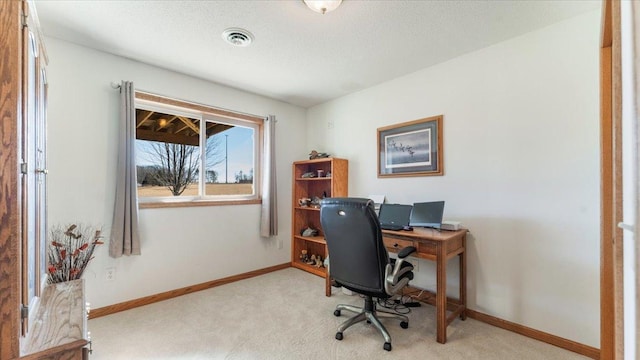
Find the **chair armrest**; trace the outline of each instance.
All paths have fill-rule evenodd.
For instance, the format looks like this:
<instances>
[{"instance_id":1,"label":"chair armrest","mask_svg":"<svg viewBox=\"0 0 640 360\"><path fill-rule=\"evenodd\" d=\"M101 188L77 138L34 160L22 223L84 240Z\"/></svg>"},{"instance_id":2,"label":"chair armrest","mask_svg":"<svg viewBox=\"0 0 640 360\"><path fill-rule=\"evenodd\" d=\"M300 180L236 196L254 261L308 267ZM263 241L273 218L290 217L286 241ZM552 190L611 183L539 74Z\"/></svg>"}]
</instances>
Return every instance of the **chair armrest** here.
<instances>
[{"instance_id":1,"label":"chair armrest","mask_svg":"<svg viewBox=\"0 0 640 360\"><path fill-rule=\"evenodd\" d=\"M401 259L403 259L405 258L414 252L418 251L417 250L414 246L409 246L404 248L398 253L397 257Z\"/></svg>"},{"instance_id":2,"label":"chair armrest","mask_svg":"<svg viewBox=\"0 0 640 360\"><path fill-rule=\"evenodd\" d=\"M402 265L405 261L405 258L418 250L413 246L409 246L402 249L398 254L397 258L393 267L391 265L387 265L386 269L385 284L385 288L386 292L390 295L394 294L398 291L408 283L409 279L405 278L401 280L402 275L413 270L413 266L406 267L402 267Z\"/></svg>"},{"instance_id":3,"label":"chair armrest","mask_svg":"<svg viewBox=\"0 0 640 360\"><path fill-rule=\"evenodd\" d=\"M391 280L392 284L395 284L398 280L398 278L408 271L412 271L413 270L413 266L409 267L404 267L402 266L405 261L406 261L405 258L402 258L398 256L392 269L392 272L388 275L391 275L391 277L387 279Z\"/></svg>"}]
</instances>

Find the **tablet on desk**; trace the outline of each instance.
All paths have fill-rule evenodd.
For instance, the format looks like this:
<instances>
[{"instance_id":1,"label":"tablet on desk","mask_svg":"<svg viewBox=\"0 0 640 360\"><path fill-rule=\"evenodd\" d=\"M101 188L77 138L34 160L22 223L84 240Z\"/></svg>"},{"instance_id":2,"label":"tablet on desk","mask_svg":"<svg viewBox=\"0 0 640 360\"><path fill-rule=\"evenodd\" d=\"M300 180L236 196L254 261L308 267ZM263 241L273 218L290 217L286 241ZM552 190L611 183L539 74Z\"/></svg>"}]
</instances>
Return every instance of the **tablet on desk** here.
<instances>
[{"instance_id":1,"label":"tablet on desk","mask_svg":"<svg viewBox=\"0 0 640 360\"><path fill-rule=\"evenodd\" d=\"M440 229L442 222L445 201L437 201L435 202L428 202L414 203L411 211L409 225L415 227L426 227Z\"/></svg>"}]
</instances>

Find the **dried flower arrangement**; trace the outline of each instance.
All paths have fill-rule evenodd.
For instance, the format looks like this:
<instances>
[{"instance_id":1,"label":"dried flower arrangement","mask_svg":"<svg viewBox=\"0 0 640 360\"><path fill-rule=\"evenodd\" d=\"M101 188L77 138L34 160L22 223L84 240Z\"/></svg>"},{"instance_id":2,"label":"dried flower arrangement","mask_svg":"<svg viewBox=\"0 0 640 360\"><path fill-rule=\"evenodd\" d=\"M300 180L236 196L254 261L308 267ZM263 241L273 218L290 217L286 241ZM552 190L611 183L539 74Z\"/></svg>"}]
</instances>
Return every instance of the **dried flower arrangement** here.
<instances>
[{"instance_id":1,"label":"dried flower arrangement","mask_svg":"<svg viewBox=\"0 0 640 360\"><path fill-rule=\"evenodd\" d=\"M66 228L56 227L51 230L51 235L48 254L48 283L58 283L78 279L80 279L86 267L93 256L95 245L103 245L100 229L93 230L91 227L78 226L73 224Z\"/></svg>"}]
</instances>

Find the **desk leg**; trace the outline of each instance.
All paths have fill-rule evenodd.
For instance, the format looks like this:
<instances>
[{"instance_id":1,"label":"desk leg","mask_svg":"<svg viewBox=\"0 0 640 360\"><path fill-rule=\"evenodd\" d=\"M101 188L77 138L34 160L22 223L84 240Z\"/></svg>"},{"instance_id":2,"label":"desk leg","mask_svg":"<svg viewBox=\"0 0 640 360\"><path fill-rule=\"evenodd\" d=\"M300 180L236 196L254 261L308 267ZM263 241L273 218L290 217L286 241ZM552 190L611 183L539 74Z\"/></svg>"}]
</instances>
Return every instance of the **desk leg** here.
<instances>
[{"instance_id":1,"label":"desk leg","mask_svg":"<svg viewBox=\"0 0 640 360\"><path fill-rule=\"evenodd\" d=\"M327 273L325 277L325 296L330 297L331 295L331 280L330 276L327 271Z\"/></svg>"},{"instance_id":2,"label":"desk leg","mask_svg":"<svg viewBox=\"0 0 640 360\"><path fill-rule=\"evenodd\" d=\"M447 328L446 317L447 300L446 291L446 265L447 261L446 254L446 247L442 243L438 243L436 249L437 282L436 301L436 311L437 333L437 342L442 344L446 343L446 326Z\"/></svg>"},{"instance_id":3,"label":"desk leg","mask_svg":"<svg viewBox=\"0 0 640 360\"><path fill-rule=\"evenodd\" d=\"M464 306L464 310L461 312L460 317L461 320L466 320L466 235L462 237L462 242L463 252L459 256L459 261L460 267L459 271L460 275L460 301L462 306Z\"/></svg>"}]
</instances>

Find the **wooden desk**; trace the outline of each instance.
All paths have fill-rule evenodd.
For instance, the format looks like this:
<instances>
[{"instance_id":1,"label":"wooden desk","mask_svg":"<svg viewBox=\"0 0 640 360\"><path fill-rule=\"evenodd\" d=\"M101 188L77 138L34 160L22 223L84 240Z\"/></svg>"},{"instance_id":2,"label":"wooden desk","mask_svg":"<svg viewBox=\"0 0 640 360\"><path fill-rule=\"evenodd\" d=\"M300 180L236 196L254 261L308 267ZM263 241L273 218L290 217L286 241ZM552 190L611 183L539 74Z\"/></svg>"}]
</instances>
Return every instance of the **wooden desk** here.
<instances>
[{"instance_id":1,"label":"wooden desk","mask_svg":"<svg viewBox=\"0 0 640 360\"><path fill-rule=\"evenodd\" d=\"M434 229L416 228L412 231L395 231L383 230L383 238L386 248L391 252L396 252L407 246L415 246L418 251L411 256L435 261L437 269L437 281L435 298L437 330L437 341L444 344L446 340L446 328L458 315L464 321L466 317L466 255L465 251L466 245L466 229L455 231L439 231ZM455 256L459 256L460 278L459 299L448 299L446 295L446 276L447 262ZM453 311L447 318L447 306Z\"/></svg>"}]
</instances>

